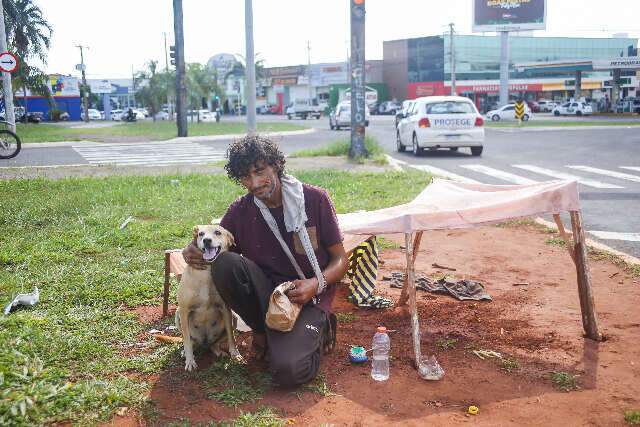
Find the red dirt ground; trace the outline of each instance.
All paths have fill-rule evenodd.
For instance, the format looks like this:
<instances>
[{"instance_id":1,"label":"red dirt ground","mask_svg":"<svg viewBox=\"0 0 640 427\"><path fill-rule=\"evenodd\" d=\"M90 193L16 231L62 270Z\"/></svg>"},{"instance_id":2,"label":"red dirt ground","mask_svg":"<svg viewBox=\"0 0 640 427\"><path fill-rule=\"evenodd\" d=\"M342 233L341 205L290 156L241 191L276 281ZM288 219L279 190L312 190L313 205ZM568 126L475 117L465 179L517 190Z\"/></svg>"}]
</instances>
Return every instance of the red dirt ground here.
<instances>
[{"instance_id":1,"label":"red dirt ground","mask_svg":"<svg viewBox=\"0 0 640 427\"><path fill-rule=\"evenodd\" d=\"M347 286L341 287L334 305L336 312L356 314L356 321L339 324L337 351L323 359L321 370L335 395L326 397L307 391L296 394L286 390L270 389L259 402L232 409L206 398L202 383L185 373L179 365L149 379L152 383L151 398L158 416L150 422L137 414L112 420L115 425L165 425L185 418L195 423L235 418L241 410L248 411L268 405L296 425L332 424L337 426L402 425L457 425L471 423L475 425L597 426L624 425L624 410L640 409L640 282L608 261L589 260L601 330L608 339L600 344L583 338L575 269L565 249L544 243L550 236L531 226L514 228L486 227L468 230L426 232L416 266L418 273L433 274L440 271L431 267L434 262L457 268L452 276L482 281L493 298L492 302L460 302L449 297L418 292L423 354L435 354L446 373L442 381L430 382L420 379L413 367L412 345L409 317L405 309L372 310L358 309L346 301ZM370 365L354 366L347 361L348 344L368 345L378 324L398 331L391 334L391 375L388 381L379 384L370 378ZM405 257L400 249L383 250L380 275L404 269ZM549 374L559 371L577 374L580 391L564 392L554 388ZM472 353L473 349L494 350L518 362L520 368L511 372L504 371L496 359L481 360ZM161 311L158 307L138 310L142 321L151 325L158 321ZM389 288L388 282L379 282L379 292L397 300L400 290ZM445 350L435 347L436 339L445 338L458 339L454 348ZM250 334L243 334L238 339L242 353L247 354ZM467 407L472 404L480 408L477 416L466 415ZM206 368L212 360L204 355L198 362L200 368ZM529 286L513 286L526 281ZM264 369L263 364L251 369Z\"/></svg>"}]
</instances>

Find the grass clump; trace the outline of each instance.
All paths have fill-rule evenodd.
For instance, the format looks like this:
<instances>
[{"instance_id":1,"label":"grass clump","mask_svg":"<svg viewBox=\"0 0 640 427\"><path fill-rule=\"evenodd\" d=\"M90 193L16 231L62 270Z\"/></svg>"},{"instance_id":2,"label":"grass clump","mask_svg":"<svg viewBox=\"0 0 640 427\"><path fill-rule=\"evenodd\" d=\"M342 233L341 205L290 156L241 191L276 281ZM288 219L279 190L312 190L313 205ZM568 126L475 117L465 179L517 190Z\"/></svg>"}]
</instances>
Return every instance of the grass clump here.
<instances>
[{"instance_id":1,"label":"grass clump","mask_svg":"<svg viewBox=\"0 0 640 427\"><path fill-rule=\"evenodd\" d=\"M563 391L568 392L580 389L577 379L577 376L566 372L552 372L551 379L555 387Z\"/></svg>"},{"instance_id":2,"label":"grass clump","mask_svg":"<svg viewBox=\"0 0 640 427\"><path fill-rule=\"evenodd\" d=\"M230 423L221 423L221 426L246 427L283 427L288 424L287 420L282 418L277 415L273 408L266 407L262 407L254 412L244 412Z\"/></svg>"},{"instance_id":3,"label":"grass clump","mask_svg":"<svg viewBox=\"0 0 640 427\"><path fill-rule=\"evenodd\" d=\"M558 237L552 237L545 240L545 243L549 245L562 247L566 246L566 244L564 240L562 238Z\"/></svg>"},{"instance_id":4,"label":"grass clump","mask_svg":"<svg viewBox=\"0 0 640 427\"><path fill-rule=\"evenodd\" d=\"M237 362L228 358L221 358L214 363L206 370L198 374L204 379L207 384L207 396L220 402L228 406L236 407L247 402L254 402L262 398L263 394L269 387L271 380L269 375L265 374L256 375L249 372L246 365Z\"/></svg>"},{"instance_id":5,"label":"grass clump","mask_svg":"<svg viewBox=\"0 0 640 427\"><path fill-rule=\"evenodd\" d=\"M640 425L640 410L628 410L630 411L625 411L624 416L625 421L630 425Z\"/></svg>"},{"instance_id":6,"label":"grass clump","mask_svg":"<svg viewBox=\"0 0 640 427\"><path fill-rule=\"evenodd\" d=\"M508 373L514 372L520 368L520 365L518 361L514 359L509 359L505 358L500 360L500 366L502 370Z\"/></svg>"},{"instance_id":7,"label":"grass clump","mask_svg":"<svg viewBox=\"0 0 640 427\"><path fill-rule=\"evenodd\" d=\"M378 246L380 250L389 249L400 249L401 245L393 240L387 239L383 237L378 237L377 240Z\"/></svg>"},{"instance_id":8,"label":"grass clump","mask_svg":"<svg viewBox=\"0 0 640 427\"><path fill-rule=\"evenodd\" d=\"M310 384L305 385L305 389L320 395L324 397L332 396L336 395L331 389L329 385L326 382L326 378L324 374L318 374L314 380Z\"/></svg>"},{"instance_id":9,"label":"grass clump","mask_svg":"<svg viewBox=\"0 0 640 427\"><path fill-rule=\"evenodd\" d=\"M313 149L300 150L292 154L292 157L310 157L329 156L333 157L340 156L347 156L350 149L350 139L344 138L322 147ZM384 157L384 150L374 137L367 135L365 138L365 146L369 154L368 158L371 158L377 160Z\"/></svg>"},{"instance_id":10,"label":"grass clump","mask_svg":"<svg viewBox=\"0 0 640 427\"><path fill-rule=\"evenodd\" d=\"M336 317L338 322L341 323L350 323L356 321L358 318L356 314L351 312L346 312L348 313L336 313Z\"/></svg>"},{"instance_id":11,"label":"grass clump","mask_svg":"<svg viewBox=\"0 0 640 427\"><path fill-rule=\"evenodd\" d=\"M629 274L634 278L640 278L640 264L633 264L626 261L621 257L617 255L604 251L599 250L592 247L588 247L588 252L589 256L598 261L608 261L618 267L622 269Z\"/></svg>"},{"instance_id":12,"label":"grass clump","mask_svg":"<svg viewBox=\"0 0 640 427\"><path fill-rule=\"evenodd\" d=\"M437 338L435 344L438 349L443 350L447 350L451 349L455 347L458 341L458 339L454 338L448 338L444 337L446 338Z\"/></svg>"}]
</instances>

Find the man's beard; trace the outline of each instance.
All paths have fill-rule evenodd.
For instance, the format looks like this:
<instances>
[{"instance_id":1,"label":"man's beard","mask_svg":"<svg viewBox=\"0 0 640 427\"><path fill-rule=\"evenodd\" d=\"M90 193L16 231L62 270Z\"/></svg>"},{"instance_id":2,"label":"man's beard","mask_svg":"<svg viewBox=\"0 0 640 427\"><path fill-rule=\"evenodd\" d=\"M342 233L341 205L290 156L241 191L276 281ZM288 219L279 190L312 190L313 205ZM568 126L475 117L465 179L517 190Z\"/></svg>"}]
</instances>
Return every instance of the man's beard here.
<instances>
[{"instance_id":1,"label":"man's beard","mask_svg":"<svg viewBox=\"0 0 640 427\"><path fill-rule=\"evenodd\" d=\"M276 188L276 187L275 183L271 183L271 185L269 185L262 187L257 191L253 192L254 196L263 201L269 200L272 196ZM255 194L260 192L260 195Z\"/></svg>"}]
</instances>

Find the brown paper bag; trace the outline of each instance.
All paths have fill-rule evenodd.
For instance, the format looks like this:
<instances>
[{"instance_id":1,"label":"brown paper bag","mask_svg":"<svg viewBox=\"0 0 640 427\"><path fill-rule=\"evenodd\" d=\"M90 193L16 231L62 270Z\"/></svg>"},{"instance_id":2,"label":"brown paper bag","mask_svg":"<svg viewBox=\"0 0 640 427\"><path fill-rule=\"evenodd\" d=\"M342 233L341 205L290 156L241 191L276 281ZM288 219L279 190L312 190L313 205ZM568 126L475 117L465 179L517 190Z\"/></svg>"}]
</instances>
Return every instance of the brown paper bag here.
<instances>
[{"instance_id":1,"label":"brown paper bag","mask_svg":"<svg viewBox=\"0 0 640 427\"><path fill-rule=\"evenodd\" d=\"M266 323L269 328L283 332L287 332L291 331L300 312L302 307L298 304L290 302L285 292L296 287L290 282L284 282L275 288L271 296L266 316Z\"/></svg>"}]
</instances>

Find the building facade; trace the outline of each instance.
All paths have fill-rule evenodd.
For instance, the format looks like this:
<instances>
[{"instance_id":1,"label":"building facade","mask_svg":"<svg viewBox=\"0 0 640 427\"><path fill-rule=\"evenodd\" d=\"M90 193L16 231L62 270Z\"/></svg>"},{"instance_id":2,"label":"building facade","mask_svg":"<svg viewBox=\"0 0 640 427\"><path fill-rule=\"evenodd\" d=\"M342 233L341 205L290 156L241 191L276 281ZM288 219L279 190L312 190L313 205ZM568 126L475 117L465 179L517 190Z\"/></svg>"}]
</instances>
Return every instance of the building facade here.
<instances>
[{"instance_id":1,"label":"building facade","mask_svg":"<svg viewBox=\"0 0 640 427\"><path fill-rule=\"evenodd\" d=\"M509 49L510 69L510 98L563 100L574 95L575 83L575 71L567 69L554 69L536 70L515 68L515 64L589 59L595 60L637 55L637 40L629 38L575 38L511 36ZM389 41L385 41L383 47L383 72L390 96L399 99L411 99L422 96L451 94L451 37L447 35ZM456 93L473 99L481 112L497 103L499 98L500 36L464 35L455 35L453 39L456 69ZM582 96L598 99L604 97L611 88L612 71L602 71L582 72ZM622 75L629 78L620 86L624 96L634 96L638 87L638 80L635 71L625 71Z\"/></svg>"}]
</instances>

